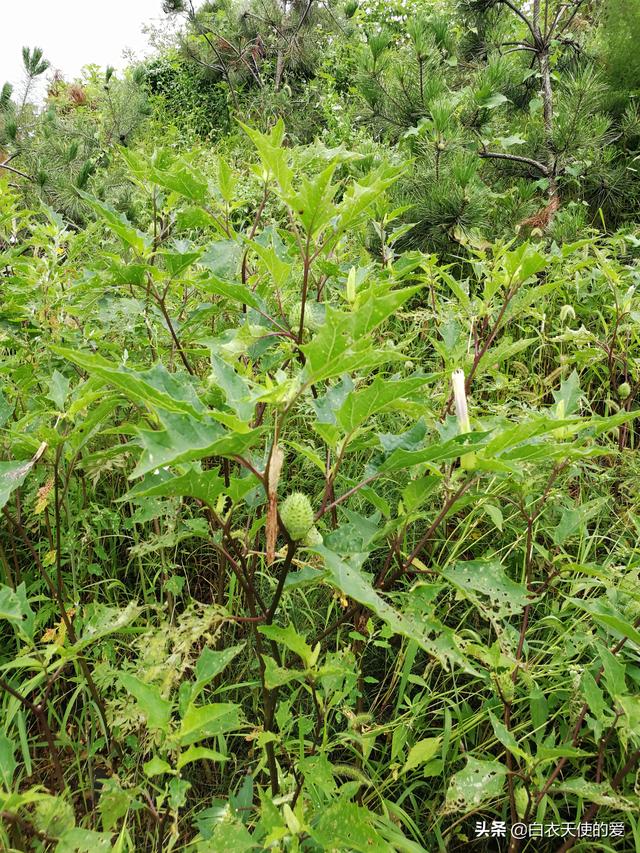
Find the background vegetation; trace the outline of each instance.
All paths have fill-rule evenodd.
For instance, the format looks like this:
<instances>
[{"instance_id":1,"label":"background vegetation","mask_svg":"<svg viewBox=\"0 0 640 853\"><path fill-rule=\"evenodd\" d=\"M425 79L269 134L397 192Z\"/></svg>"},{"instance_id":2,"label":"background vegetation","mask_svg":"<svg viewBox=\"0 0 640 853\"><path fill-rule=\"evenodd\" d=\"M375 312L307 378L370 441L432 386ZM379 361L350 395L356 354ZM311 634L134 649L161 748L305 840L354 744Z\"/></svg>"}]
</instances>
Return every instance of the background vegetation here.
<instances>
[{"instance_id":1,"label":"background vegetation","mask_svg":"<svg viewBox=\"0 0 640 853\"><path fill-rule=\"evenodd\" d=\"M263 0L193 4L176 0L163 5L177 32L172 44L123 74L92 67L75 82L52 73L40 49L24 48L25 89L0 95L0 509L0 848L12 851L287 851L640 850L637 777L640 754L639 439L636 423L640 385L639 273L640 7L633 0L555 1ZM497 823L606 824L606 837L489 838L481 829ZM46 103L34 105L33 87L47 74Z\"/></svg>"}]
</instances>

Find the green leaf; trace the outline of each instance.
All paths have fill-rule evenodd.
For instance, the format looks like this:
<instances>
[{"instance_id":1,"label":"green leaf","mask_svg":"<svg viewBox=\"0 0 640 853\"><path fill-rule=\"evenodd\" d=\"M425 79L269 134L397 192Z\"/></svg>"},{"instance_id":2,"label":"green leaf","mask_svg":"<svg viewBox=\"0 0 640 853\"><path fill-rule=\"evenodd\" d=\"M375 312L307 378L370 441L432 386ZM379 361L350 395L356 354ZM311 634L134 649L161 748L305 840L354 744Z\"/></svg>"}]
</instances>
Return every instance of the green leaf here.
<instances>
[{"instance_id":1,"label":"green leaf","mask_svg":"<svg viewBox=\"0 0 640 853\"><path fill-rule=\"evenodd\" d=\"M206 293L213 295L219 295L239 304L245 304L259 311L263 311L265 307L263 300L248 287L237 282L228 282L218 278L212 278L198 282L198 287Z\"/></svg>"},{"instance_id":2,"label":"green leaf","mask_svg":"<svg viewBox=\"0 0 640 853\"><path fill-rule=\"evenodd\" d=\"M9 404L6 399L4 395L0 391L0 428L2 428L6 425L14 411L14 407Z\"/></svg>"},{"instance_id":3,"label":"green leaf","mask_svg":"<svg viewBox=\"0 0 640 853\"><path fill-rule=\"evenodd\" d=\"M472 433L457 435L447 441L434 443L421 450L406 450L401 447L394 449L388 457L379 467L379 472L387 472L405 469L423 463L429 462L434 463L456 459L466 454L482 450L487 445L489 433Z\"/></svg>"},{"instance_id":4,"label":"green leaf","mask_svg":"<svg viewBox=\"0 0 640 853\"><path fill-rule=\"evenodd\" d=\"M160 468L183 462L195 461L212 456L226 456L230 457L241 455L256 442L261 433L260 428L243 433L226 431L214 420L197 419L189 415L158 409L156 413L164 429L160 430L139 429L139 440L144 452L131 478L138 477Z\"/></svg>"},{"instance_id":5,"label":"green leaf","mask_svg":"<svg viewBox=\"0 0 640 853\"><path fill-rule=\"evenodd\" d=\"M211 840L211 847L205 848L218 853L245 853L250 850L255 850L257 845L251 835L242 823L238 821L226 822L216 824Z\"/></svg>"},{"instance_id":6,"label":"green leaf","mask_svg":"<svg viewBox=\"0 0 640 853\"><path fill-rule=\"evenodd\" d=\"M593 753L567 745L567 746L549 747L539 746L536 755L536 761L542 764L557 760L561 758L568 758L575 759L592 757Z\"/></svg>"},{"instance_id":7,"label":"green leaf","mask_svg":"<svg viewBox=\"0 0 640 853\"><path fill-rule=\"evenodd\" d=\"M123 366L115 365L102 357L59 347L51 347L56 353L84 369L92 376L96 376L121 389L133 402L143 403L153 408L158 407L170 412L179 412L187 414L198 415L205 411L204 405L199 399L187 375L170 373L164 365L158 364L145 371L138 371Z\"/></svg>"},{"instance_id":8,"label":"green leaf","mask_svg":"<svg viewBox=\"0 0 640 853\"><path fill-rule=\"evenodd\" d=\"M559 391L554 391L553 396L557 406L557 413L559 418L563 418L574 413L578 410L580 402L583 396L578 375L575 369L567 379L562 381Z\"/></svg>"},{"instance_id":9,"label":"green leaf","mask_svg":"<svg viewBox=\"0 0 640 853\"><path fill-rule=\"evenodd\" d=\"M103 833L79 827L74 827L61 835L55 848L55 853L110 853L113 849L111 845L111 837L110 833Z\"/></svg>"},{"instance_id":10,"label":"green leaf","mask_svg":"<svg viewBox=\"0 0 640 853\"><path fill-rule=\"evenodd\" d=\"M139 231L132 225L124 214L117 211L110 205L95 198L80 189L75 190L85 202L106 222L109 227L126 245L131 247L140 257L147 254L152 244L151 237Z\"/></svg>"},{"instance_id":11,"label":"green leaf","mask_svg":"<svg viewBox=\"0 0 640 853\"><path fill-rule=\"evenodd\" d=\"M200 258L200 264L212 273L217 280L232 281L238 277L238 271L243 252L242 245L234 240L228 239L216 241L210 244Z\"/></svg>"},{"instance_id":12,"label":"green leaf","mask_svg":"<svg viewBox=\"0 0 640 853\"><path fill-rule=\"evenodd\" d=\"M301 658L305 666L308 667L312 665L313 655L313 651L302 636L296 631L293 625L289 624L284 628L273 625L269 625L259 626L258 631L269 639L273 640L284 645L295 654Z\"/></svg>"},{"instance_id":13,"label":"green leaf","mask_svg":"<svg viewBox=\"0 0 640 853\"><path fill-rule=\"evenodd\" d=\"M211 378L220 389L224 392L227 404L238 416L242 420L247 422L253 418L255 406L250 387L246 379L239 374L228 364L212 352L211 357Z\"/></svg>"},{"instance_id":14,"label":"green leaf","mask_svg":"<svg viewBox=\"0 0 640 853\"><path fill-rule=\"evenodd\" d=\"M283 147L284 135L284 124L281 117L267 135L238 121L238 123L247 134L256 148L268 177L276 180L282 193L289 193L293 174L288 162L289 157L287 150Z\"/></svg>"},{"instance_id":15,"label":"green leaf","mask_svg":"<svg viewBox=\"0 0 640 853\"><path fill-rule=\"evenodd\" d=\"M442 577L452 584L474 603L479 610L493 618L502 619L521 612L531 601L525 587L511 580L505 573L499 561L491 560L476 560L456 563L454 567L441 572Z\"/></svg>"},{"instance_id":16,"label":"green leaf","mask_svg":"<svg viewBox=\"0 0 640 853\"><path fill-rule=\"evenodd\" d=\"M499 742L511 753L521 758L526 761L530 759L529 754L519 747L514 736L501 721L497 719L493 713L489 712L489 716L493 729L495 735Z\"/></svg>"},{"instance_id":17,"label":"green leaf","mask_svg":"<svg viewBox=\"0 0 640 853\"><path fill-rule=\"evenodd\" d=\"M218 763L223 763L229 760L228 757L214 750L204 747L190 746L187 750L179 755L176 766L178 771L188 764L203 760L212 761Z\"/></svg>"},{"instance_id":18,"label":"green leaf","mask_svg":"<svg viewBox=\"0 0 640 853\"><path fill-rule=\"evenodd\" d=\"M141 482L135 485L122 500L134 500L146 497L191 497L199 499L211 506L215 506L216 498L226 490L224 479L214 470L203 471L193 463L187 467L186 473L176 475L168 471L162 470L152 473L148 473Z\"/></svg>"},{"instance_id":19,"label":"green leaf","mask_svg":"<svg viewBox=\"0 0 640 853\"><path fill-rule=\"evenodd\" d=\"M580 800L611 808L613 811L637 813L639 803L637 797L630 798L613 791L608 783L599 783L588 781L581 776L554 784L551 790L563 794L571 794Z\"/></svg>"},{"instance_id":20,"label":"green leaf","mask_svg":"<svg viewBox=\"0 0 640 853\"><path fill-rule=\"evenodd\" d=\"M410 749L408 756L403 769L403 774L428 762L441 751L441 737L435 738L426 738L419 741Z\"/></svg>"},{"instance_id":21,"label":"green leaf","mask_svg":"<svg viewBox=\"0 0 640 853\"><path fill-rule=\"evenodd\" d=\"M52 400L56 405L59 411L64 410L64 405L68 395L70 382L67 378L62 375L59 371L55 370L50 380L49 387L48 399Z\"/></svg>"},{"instance_id":22,"label":"green leaf","mask_svg":"<svg viewBox=\"0 0 640 853\"><path fill-rule=\"evenodd\" d=\"M533 276L545 269L548 262L546 257L529 244L525 242L514 250L506 253L503 259L505 270L512 283L523 283Z\"/></svg>"},{"instance_id":23,"label":"green leaf","mask_svg":"<svg viewBox=\"0 0 640 853\"><path fill-rule=\"evenodd\" d=\"M375 827L375 816L368 810L346 800L342 799L323 810L317 824L311 830L313 839L325 850L338 849L353 851L360 853L394 853L394 848L384 840Z\"/></svg>"},{"instance_id":24,"label":"green leaf","mask_svg":"<svg viewBox=\"0 0 640 853\"><path fill-rule=\"evenodd\" d=\"M183 163L173 164L171 169L161 169L139 153L127 148L121 148L120 153L133 173L143 182L149 181L163 188L176 193L196 202L202 203L206 201L208 194L207 182L202 176L196 175Z\"/></svg>"},{"instance_id":25,"label":"green leaf","mask_svg":"<svg viewBox=\"0 0 640 853\"><path fill-rule=\"evenodd\" d=\"M146 776L151 778L159 775L170 774L174 772L169 764L158 756L154 756L150 761L146 762L143 766L143 770Z\"/></svg>"},{"instance_id":26,"label":"green leaf","mask_svg":"<svg viewBox=\"0 0 640 853\"><path fill-rule=\"evenodd\" d=\"M178 734L181 745L189 745L201 740L243 728L245 724L240 706L232 703L217 703L197 707L191 706L185 714Z\"/></svg>"},{"instance_id":27,"label":"green leaf","mask_svg":"<svg viewBox=\"0 0 640 853\"><path fill-rule=\"evenodd\" d=\"M602 722L608 717L611 710L609 704L605 701L603 693L592 674L586 669L582 675L581 684L581 689L590 711L594 718Z\"/></svg>"},{"instance_id":28,"label":"green leaf","mask_svg":"<svg viewBox=\"0 0 640 853\"><path fill-rule=\"evenodd\" d=\"M365 388L355 390L349 393L337 414L337 420L346 433L350 433L363 424L373 415L379 412L391 403L420 388L431 378L427 376L414 377L404 380L392 380L378 375L370 385Z\"/></svg>"},{"instance_id":29,"label":"green leaf","mask_svg":"<svg viewBox=\"0 0 640 853\"><path fill-rule=\"evenodd\" d=\"M170 702L161 697L159 688L154 685L146 684L136 677L128 673L120 673L119 678L125 689L133 695L145 717L148 727L166 732L168 730L172 707Z\"/></svg>"},{"instance_id":30,"label":"green leaf","mask_svg":"<svg viewBox=\"0 0 640 853\"><path fill-rule=\"evenodd\" d=\"M487 109L493 109L507 102L508 98L502 93L493 93L478 100L479 107Z\"/></svg>"},{"instance_id":31,"label":"green leaf","mask_svg":"<svg viewBox=\"0 0 640 853\"><path fill-rule=\"evenodd\" d=\"M597 622L610 628L617 632L629 640L640 649L640 632L632 624L615 612L607 598L601 598L594 601L588 601L572 598L571 602L581 609L590 614Z\"/></svg>"},{"instance_id":32,"label":"green leaf","mask_svg":"<svg viewBox=\"0 0 640 853\"><path fill-rule=\"evenodd\" d=\"M244 650L246 644L243 642L237 645L219 650L216 650L206 647L202 651L196 663L195 670L196 679L192 696L193 701L203 688L227 668L226 667Z\"/></svg>"},{"instance_id":33,"label":"green leaf","mask_svg":"<svg viewBox=\"0 0 640 853\"><path fill-rule=\"evenodd\" d=\"M280 289L284 287L290 275L294 265L290 262L284 261L278 254L275 248L270 246L264 246L254 240L249 243L251 247L258 255L266 267L276 288Z\"/></svg>"},{"instance_id":34,"label":"green leaf","mask_svg":"<svg viewBox=\"0 0 640 853\"><path fill-rule=\"evenodd\" d=\"M271 657L265 654L263 657L265 665L265 672L264 677L265 681L265 685L270 691L296 680L299 680L304 677L300 671L294 670L279 666Z\"/></svg>"},{"instance_id":35,"label":"green leaf","mask_svg":"<svg viewBox=\"0 0 640 853\"><path fill-rule=\"evenodd\" d=\"M0 620L6 620L12 622L20 623L23 617L21 604L19 599L15 592L8 586L0 586Z\"/></svg>"},{"instance_id":36,"label":"green leaf","mask_svg":"<svg viewBox=\"0 0 640 853\"><path fill-rule=\"evenodd\" d=\"M479 674L469 663L460 650L454 633L440 624L424 615L419 619L411 615L398 612L373 588L370 580L360 571L347 563L336 553L319 544L313 550L324 558L327 574L326 579L329 583L347 596L364 605L386 623L393 632L414 640L425 650L432 655L444 666L450 663L455 663L467 672Z\"/></svg>"},{"instance_id":37,"label":"green leaf","mask_svg":"<svg viewBox=\"0 0 640 853\"><path fill-rule=\"evenodd\" d=\"M501 531L503 530L503 523L504 521L502 512L499 507L491 504L484 504L482 507L483 511L489 516L498 530Z\"/></svg>"},{"instance_id":38,"label":"green leaf","mask_svg":"<svg viewBox=\"0 0 640 853\"><path fill-rule=\"evenodd\" d=\"M0 462L0 510L6 505L12 493L23 484L34 463L31 459L23 462Z\"/></svg>"},{"instance_id":39,"label":"green leaf","mask_svg":"<svg viewBox=\"0 0 640 853\"><path fill-rule=\"evenodd\" d=\"M82 633L77 642L73 647L74 651L79 651L105 637L118 632L129 626L141 614L141 608L133 601L123 608L112 607L98 603L92 605L90 613L84 620Z\"/></svg>"},{"instance_id":40,"label":"green leaf","mask_svg":"<svg viewBox=\"0 0 640 853\"><path fill-rule=\"evenodd\" d=\"M15 759L16 744L2 733L0 731L0 785L7 791L11 790L14 774L17 767L17 763Z\"/></svg>"},{"instance_id":41,"label":"green leaf","mask_svg":"<svg viewBox=\"0 0 640 853\"><path fill-rule=\"evenodd\" d=\"M503 790L507 772L505 766L499 762L478 760L469 755L466 767L454 775L450 781L446 794L445 802L448 811L462 811L479 806L483 802L500 797Z\"/></svg>"},{"instance_id":42,"label":"green leaf","mask_svg":"<svg viewBox=\"0 0 640 853\"><path fill-rule=\"evenodd\" d=\"M167 270L172 278L177 278L198 260L201 255L201 250L191 250L185 249L179 252L177 249L173 251L164 250L157 254L163 258Z\"/></svg>"},{"instance_id":43,"label":"green leaf","mask_svg":"<svg viewBox=\"0 0 640 853\"><path fill-rule=\"evenodd\" d=\"M503 148L507 148L511 147L515 145L519 145L526 144L526 140L522 136L518 134L514 134L507 137L497 137L497 141Z\"/></svg>"}]
</instances>

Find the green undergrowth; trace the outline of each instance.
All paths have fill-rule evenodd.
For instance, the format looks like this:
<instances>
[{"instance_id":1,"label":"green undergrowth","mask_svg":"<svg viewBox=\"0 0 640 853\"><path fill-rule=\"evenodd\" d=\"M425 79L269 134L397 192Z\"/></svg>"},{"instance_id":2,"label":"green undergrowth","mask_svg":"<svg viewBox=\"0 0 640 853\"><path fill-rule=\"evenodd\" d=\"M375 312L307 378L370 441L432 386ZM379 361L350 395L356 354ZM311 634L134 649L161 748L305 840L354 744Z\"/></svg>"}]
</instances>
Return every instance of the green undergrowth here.
<instances>
[{"instance_id":1,"label":"green undergrowth","mask_svg":"<svg viewBox=\"0 0 640 853\"><path fill-rule=\"evenodd\" d=\"M402 165L338 148L290 146L280 122L266 135L246 126L251 166L210 155L204 165L166 150L120 149L135 221L83 189L77 195L90 225L78 232L48 208L26 210L5 179L0 197L0 412L2 529L0 533L0 844L6 850L107 851L452 851L497 849L475 835L476 821L540 823L625 822L623 838L575 840L575 850L634 850L640 838L635 777L640 748L637 397L640 390L637 240L633 235L559 243L547 238L476 243L454 264L404 246L404 208L393 207L394 188L407 177Z\"/></svg>"}]
</instances>

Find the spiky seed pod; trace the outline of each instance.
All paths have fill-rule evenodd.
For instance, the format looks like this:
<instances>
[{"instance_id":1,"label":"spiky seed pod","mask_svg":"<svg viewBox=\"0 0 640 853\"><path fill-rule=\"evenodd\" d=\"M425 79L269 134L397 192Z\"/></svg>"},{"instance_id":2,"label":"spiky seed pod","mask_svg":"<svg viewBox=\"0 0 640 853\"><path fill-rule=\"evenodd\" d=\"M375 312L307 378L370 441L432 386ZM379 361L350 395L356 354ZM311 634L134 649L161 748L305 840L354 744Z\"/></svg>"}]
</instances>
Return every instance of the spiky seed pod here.
<instances>
[{"instance_id":1,"label":"spiky seed pod","mask_svg":"<svg viewBox=\"0 0 640 853\"><path fill-rule=\"evenodd\" d=\"M325 310L323 305L313 301L308 301L305 306L304 328L311 332L317 332L324 322L325 316ZM295 332L299 328L301 313L301 303L297 302L291 307L288 317L291 327Z\"/></svg>"},{"instance_id":2,"label":"spiky seed pod","mask_svg":"<svg viewBox=\"0 0 640 853\"><path fill-rule=\"evenodd\" d=\"M618 386L618 394L620 399L624 400L628 398L631 392L631 387L628 382L624 382Z\"/></svg>"},{"instance_id":3,"label":"spiky seed pod","mask_svg":"<svg viewBox=\"0 0 640 853\"><path fill-rule=\"evenodd\" d=\"M280 509L280 515L282 522L290 536L295 541L302 540L308 533L313 526L314 520L314 515L310 500L305 494L298 492L294 492L286 498Z\"/></svg>"}]
</instances>

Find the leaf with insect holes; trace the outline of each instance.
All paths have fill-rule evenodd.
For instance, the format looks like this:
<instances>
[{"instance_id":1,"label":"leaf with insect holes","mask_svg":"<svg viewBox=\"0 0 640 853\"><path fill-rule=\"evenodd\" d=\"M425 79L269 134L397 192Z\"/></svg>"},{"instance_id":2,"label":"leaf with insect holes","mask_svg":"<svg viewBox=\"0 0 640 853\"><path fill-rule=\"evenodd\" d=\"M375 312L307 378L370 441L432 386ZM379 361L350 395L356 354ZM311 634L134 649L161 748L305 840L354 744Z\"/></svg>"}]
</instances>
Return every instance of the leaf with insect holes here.
<instances>
[{"instance_id":1,"label":"leaf with insect holes","mask_svg":"<svg viewBox=\"0 0 640 853\"><path fill-rule=\"evenodd\" d=\"M316 843L324 850L338 849L343 850L353 850L359 853L393 853L394 848L382 838L375 827L376 820L374 815L366 809L344 799L340 799L322 812L319 820L311 831L312 836Z\"/></svg>"},{"instance_id":2,"label":"leaf with insect holes","mask_svg":"<svg viewBox=\"0 0 640 853\"><path fill-rule=\"evenodd\" d=\"M455 586L464 597L469 599L479 610L490 618L503 619L521 612L524 607L531 602L525 587L510 579L505 573L500 562L496 560L477 560L456 563L452 568L441 570L441 577Z\"/></svg>"},{"instance_id":3,"label":"leaf with insect holes","mask_svg":"<svg viewBox=\"0 0 640 853\"><path fill-rule=\"evenodd\" d=\"M469 755L466 767L451 778L446 794L445 807L448 812L462 812L475 807L488 800L496 799L502 795L507 772L506 767L498 761L490 761L478 760Z\"/></svg>"}]
</instances>

